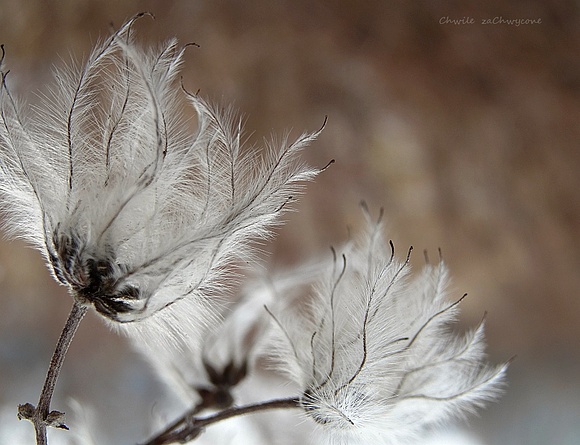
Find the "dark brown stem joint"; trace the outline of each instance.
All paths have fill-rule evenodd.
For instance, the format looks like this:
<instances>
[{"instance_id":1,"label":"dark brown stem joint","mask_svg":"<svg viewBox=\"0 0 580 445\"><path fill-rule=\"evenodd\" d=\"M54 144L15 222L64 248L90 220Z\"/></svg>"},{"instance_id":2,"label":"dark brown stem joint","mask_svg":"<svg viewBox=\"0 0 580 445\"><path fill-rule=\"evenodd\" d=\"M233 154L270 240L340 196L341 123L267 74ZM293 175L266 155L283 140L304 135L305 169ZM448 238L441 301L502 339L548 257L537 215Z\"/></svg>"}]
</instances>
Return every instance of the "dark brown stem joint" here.
<instances>
[{"instance_id":1,"label":"dark brown stem joint","mask_svg":"<svg viewBox=\"0 0 580 445\"><path fill-rule=\"evenodd\" d=\"M41 424L45 427L51 427L68 430L68 428L65 423L65 414L55 410L51 411L45 418L31 403L27 403L18 406L18 419L20 420L25 419L31 421L34 425Z\"/></svg>"}]
</instances>

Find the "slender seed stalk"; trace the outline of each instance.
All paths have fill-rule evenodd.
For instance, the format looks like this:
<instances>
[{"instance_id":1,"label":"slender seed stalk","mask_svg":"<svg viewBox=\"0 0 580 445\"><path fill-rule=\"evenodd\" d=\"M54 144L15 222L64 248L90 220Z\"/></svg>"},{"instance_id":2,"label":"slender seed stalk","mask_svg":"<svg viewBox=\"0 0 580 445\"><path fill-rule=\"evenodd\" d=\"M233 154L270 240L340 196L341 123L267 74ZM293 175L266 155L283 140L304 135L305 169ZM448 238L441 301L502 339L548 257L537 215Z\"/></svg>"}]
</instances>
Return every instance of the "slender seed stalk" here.
<instances>
[{"instance_id":1,"label":"slender seed stalk","mask_svg":"<svg viewBox=\"0 0 580 445\"><path fill-rule=\"evenodd\" d=\"M191 416L191 412L187 412L183 416L172 423L173 431L167 428L142 445L165 445L176 442L185 438L189 440L193 439L199 435L206 426L234 417L272 409L300 408L300 403L299 398L293 396L292 398L276 399L259 403L241 406L235 406L228 408L206 417L198 418ZM181 426L181 430L177 428Z\"/></svg>"},{"instance_id":2,"label":"slender seed stalk","mask_svg":"<svg viewBox=\"0 0 580 445\"><path fill-rule=\"evenodd\" d=\"M50 405L58 377L67 352L80 323L87 311L88 307L75 301L61 333L54 352L52 356L43 387L39 399L38 404L36 408L30 404L20 405L18 415L20 419L24 418L31 421L35 428L37 445L47 445L47 427L52 426L65 429L69 429L64 424L64 414L57 411L50 411Z\"/></svg>"},{"instance_id":3,"label":"slender seed stalk","mask_svg":"<svg viewBox=\"0 0 580 445\"><path fill-rule=\"evenodd\" d=\"M184 414L182 416L171 423L162 431L158 433L155 437L150 439L145 445L159 445L164 443L168 443L169 438L174 437L176 433L184 424L188 418L192 418L199 413L204 409L203 404L198 404Z\"/></svg>"}]
</instances>

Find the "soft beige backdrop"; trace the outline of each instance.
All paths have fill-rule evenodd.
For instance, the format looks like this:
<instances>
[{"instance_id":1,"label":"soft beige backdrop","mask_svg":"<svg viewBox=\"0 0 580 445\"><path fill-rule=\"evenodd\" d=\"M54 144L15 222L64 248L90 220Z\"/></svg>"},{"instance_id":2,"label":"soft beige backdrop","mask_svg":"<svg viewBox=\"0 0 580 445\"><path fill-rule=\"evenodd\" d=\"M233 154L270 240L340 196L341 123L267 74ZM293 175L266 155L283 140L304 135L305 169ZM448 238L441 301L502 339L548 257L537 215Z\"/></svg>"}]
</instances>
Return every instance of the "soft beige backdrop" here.
<instances>
[{"instance_id":1,"label":"soft beige backdrop","mask_svg":"<svg viewBox=\"0 0 580 445\"><path fill-rule=\"evenodd\" d=\"M272 265L290 264L341 242L361 221L358 203L363 198L375 212L385 207L390 235L401 253L411 244L416 247L415 263L420 265L424 248L434 256L440 246L451 269L457 294L470 293L463 306L462 326L474 325L487 310L490 359L497 362L518 355L509 372L510 387L505 397L469 424L485 444L578 443L580 402L580 238L580 57L580 8L575 1L466 2L444 1L391 2L385 0L318 2L304 0L246 1L170 0L160 1L32 0L28 2L0 0L0 42L5 45L12 89L34 101L33 92L50 80L50 68L72 54L78 59L85 57L94 41L139 11L152 11L157 20L143 19L137 26L139 38L150 42L177 36L182 43L197 42L201 47L188 50L183 74L186 87L223 103L232 103L245 114L251 142L290 130L292 135L319 128L327 115L327 127L307 155L309 162L321 166L334 157L337 162L312 185L270 248ZM15 427L31 428L11 418L15 403L35 400L52 350L70 303L68 295L51 280L38 255L17 242L0 243L0 431ZM151 375L121 340L94 317L88 317L75 340L58 387L55 407L67 395L93 402L96 409L104 413L103 437L129 441L141 438L159 388L151 382ZM542 19L535 25L482 24L482 19ZM454 25L444 19L474 18L474 23Z\"/></svg>"}]
</instances>

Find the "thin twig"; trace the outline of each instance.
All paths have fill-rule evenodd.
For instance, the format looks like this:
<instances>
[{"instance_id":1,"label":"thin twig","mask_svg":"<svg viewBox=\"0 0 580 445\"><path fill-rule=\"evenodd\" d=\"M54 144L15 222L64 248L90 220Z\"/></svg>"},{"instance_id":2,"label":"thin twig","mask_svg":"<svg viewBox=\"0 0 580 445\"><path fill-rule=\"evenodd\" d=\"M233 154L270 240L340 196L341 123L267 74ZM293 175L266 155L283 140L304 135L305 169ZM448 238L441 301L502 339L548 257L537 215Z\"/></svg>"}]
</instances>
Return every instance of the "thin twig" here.
<instances>
[{"instance_id":1,"label":"thin twig","mask_svg":"<svg viewBox=\"0 0 580 445\"><path fill-rule=\"evenodd\" d=\"M49 367L42 391L40 395L38 404L36 408L29 403L19 406L19 418L24 418L31 421L34 425L36 433L36 439L37 445L47 445L47 426L52 426L65 429L68 429L64 423L64 414L57 411L50 412L50 404L59 374L67 352L80 323L87 311L88 307L80 304L75 301L59 339L51 359Z\"/></svg>"},{"instance_id":2,"label":"thin twig","mask_svg":"<svg viewBox=\"0 0 580 445\"><path fill-rule=\"evenodd\" d=\"M300 408L300 403L299 398L293 396L292 398L278 399L242 406L234 406L205 417L199 418L193 417L189 411L170 425L176 427L172 432L166 428L161 432L142 445L166 445L186 439L191 440L198 436L206 426L234 417L271 409Z\"/></svg>"},{"instance_id":3,"label":"thin twig","mask_svg":"<svg viewBox=\"0 0 580 445\"><path fill-rule=\"evenodd\" d=\"M200 403L192 408L179 418L174 421L167 426L164 430L160 432L153 438L148 442L144 445L158 445L164 443L171 443L170 438L174 437L176 431L185 423L188 418L191 418L200 413L204 408L204 404Z\"/></svg>"}]
</instances>

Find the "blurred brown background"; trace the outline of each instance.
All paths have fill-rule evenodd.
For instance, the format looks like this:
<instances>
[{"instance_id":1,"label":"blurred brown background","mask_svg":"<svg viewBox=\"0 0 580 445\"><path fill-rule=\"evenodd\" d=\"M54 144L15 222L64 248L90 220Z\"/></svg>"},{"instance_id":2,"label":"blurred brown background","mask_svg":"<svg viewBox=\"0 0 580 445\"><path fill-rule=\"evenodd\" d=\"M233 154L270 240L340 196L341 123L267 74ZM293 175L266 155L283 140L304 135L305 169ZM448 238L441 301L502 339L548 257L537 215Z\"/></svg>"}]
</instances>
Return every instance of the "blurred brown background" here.
<instances>
[{"instance_id":1,"label":"blurred brown background","mask_svg":"<svg viewBox=\"0 0 580 445\"><path fill-rule=\"evenodd\" d=\"M334 157L337 162L311 185L271 248L273 265L291 264L345 240L348 228L360 224L359 200L364 199L371 209L385 208L391 237L402 252L414 244L418 266L425 248L434 256L440 246L452 272L456 293L470 292L463 306L462 326L474 325L487 310L490 360L497 362L518 355L509 372L509 388L504 398L468 424L485 444L575 444L580 442L580 229L580 5L575 1L415 1L232 1L180 0L168 1L0 0L0 42L6 46L11 88L34 103L34 92L51 79L51 66L72 55L81 60L95 41L139 11L152 11L157 20L143 19L137 26L139 39L150 42L177 36L181 43L196 42L201 47L188 50L183 74L186 87L222 103L233 103L245 115L251 142L290 129L293 136L319 128L327 115L329 124L307 155L308 161L321 167ZM71 303L65 291L53 283L38 254L17 242L0 243L0 410L0 435L9 428L32 429L15 421L16 403L36 400L54 344ZM92 402L101 415L103 435L114 443L141 440L159 388L152 381L150 372L104 324L91 315L81 327L61 375L54 407L68 395ZM482 19L542 19L534 25L482 24ZM474 18L474 24L455 25L444 19ZM120 401L102 394L120 394Z\"/></svg>"}]
</instances>

